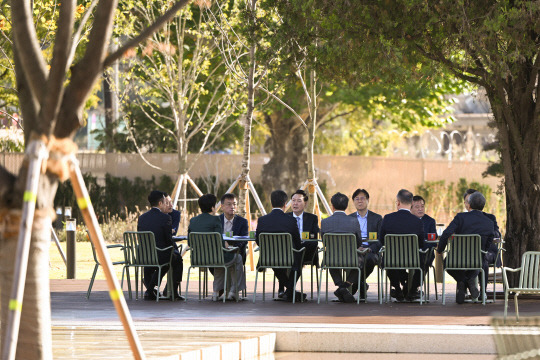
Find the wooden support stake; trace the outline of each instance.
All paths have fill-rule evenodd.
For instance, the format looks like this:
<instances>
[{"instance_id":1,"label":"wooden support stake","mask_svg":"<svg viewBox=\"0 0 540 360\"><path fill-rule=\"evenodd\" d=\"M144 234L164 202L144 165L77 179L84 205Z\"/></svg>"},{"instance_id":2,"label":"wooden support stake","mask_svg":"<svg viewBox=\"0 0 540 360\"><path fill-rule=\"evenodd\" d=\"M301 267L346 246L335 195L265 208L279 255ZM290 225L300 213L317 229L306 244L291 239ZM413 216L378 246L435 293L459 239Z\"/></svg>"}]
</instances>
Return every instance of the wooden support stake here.
<instances>
[{"instance_id":1,"label":"wooden support stake","mask_svg":"<svg viewBox=\"0 0 540 360\"><path fill-rule=\"evenodd\" d=\"M177 180L175 187L173 190L173 207L177 209L178 207L178 201L184 180L184 174L181 174Z\"/></svg>"},{"instance_id":2,"label":"wooden support stake","mask_svg":"<svg viewBox=\"0 0 540 360\"><path fill-rule=\"evenodd\" d=\"M52 238L54 241L60 254L65 265L67 265L67 260L63 250L61 247L59 240L53 227L51 223L51 230Z\"/></svg>"},{"instance_id":3,"label":"wooden support stake","mask_svg":"<svg viewBox=\"0 0 540 360\"><path fill-rule=\"evenodd\" d=\"M248 179L248 188L251 192L254 199L262 214L262 215L266 215L267 214L253 184L249 178Z\"/></svg>"},{"instance_id":4,"label":"wooden support stake","mask_svg":"<svg viewBox=\"0 0 540 360\"><path fill-rule=\"evenodd\" d=\"M15 359L20 324L20 320L23 304L23 299L31 239L31 233L34 218L38 187L42 163L47 155L47 150L43 141L32 141L28 147L29 164L25 190L23 197L22 217L19 229L17 249L15 256L15 266L7 319L7 327L4 339L2 358L4 360L11 360Z\"/></svg>"},{"instance_id":5,"label":"wooden support stake","mask_svg":"<svg viewBox=\"0 0 540 360\"><path fill-rule=\"evenodd\" d=\"M186 174L186 176L185 176L187 180L191 186L195 191L199 197L203 195L203 193L202 192L190 177L190 176Z\"/></svg>"},{"instance_id":6,"label":"wooden support stake","mask_svg":"<svg viewBox=\"0 0 540 360\"><path fill-rule=\"evenodd\" d=\"M246 196L245 200L246 206L246 215L248 223L248 231L251 231L251 219L250 208L249 195L249 191L246 191L245 196ZM249 242L248 243L248 252L250 263L250 267L251 271L254 271L253 247L253 246L251 241Z\"/></svg>"},{"instance_id":7,"label":"wooden support stake","mask_svg":"<svg viewBox=\"0 0 540 360\"><path fill-rule=\"evenodd\" d=\"M98 259L103 268L109 289L109 293L123 326L131 348L134 358L138 360L146 359L144 353L133 324L129 310L126 304L124 296L114 272L112 263L108 253L106 247L101 230L87 191L78 162L75 157L71 157L70 177L77 200L78 205L88 229L90 235L90 239L94 245Z\"/></svg>"}]
</instances>

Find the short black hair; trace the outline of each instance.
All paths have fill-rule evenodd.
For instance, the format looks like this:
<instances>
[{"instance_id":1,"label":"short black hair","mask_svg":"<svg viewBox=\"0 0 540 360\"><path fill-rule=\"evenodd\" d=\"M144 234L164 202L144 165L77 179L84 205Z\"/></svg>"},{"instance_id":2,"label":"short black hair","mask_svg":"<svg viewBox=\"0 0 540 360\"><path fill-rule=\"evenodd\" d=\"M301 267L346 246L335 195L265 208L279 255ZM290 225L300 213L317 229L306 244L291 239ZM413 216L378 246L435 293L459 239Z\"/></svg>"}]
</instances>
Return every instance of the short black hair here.
<instances>
[{"instance_id":1,"label":"short black hair","mask_svg":"<svg viewBox=\"0 0 540 360\"><path fill-rule=\"evenodd\" d=\"M236 198L236 195L232 193L225 193L221 198L220 202L223 203L224 203L224 201L228 199L233 200L237 199Z\"/></svg>"},{"instance_id":2,"label":"short black hair","mask_svg":"<svg viewBox=\"0 0 540 360\"><path fill-rule=\"evenodd\" d=\"M291 196L291 200L293 196L297 194L302 195L303 197L304 202L308 202L309 198L307 193L303 190L301 189L297 189Z\"/></svg>"},{"instance_id":3,"label":"short black hair","mask_svg":"<svg viewBox=\"0 0 540 360\"><path fill-rule=\"evenodd\" d=\"M486 200L484 196L479 192L477 191L473 193L470 196L468 201L471 208L471 209L476 210L483 210L484 206L485 206Z\"/></svg>"},{"instance_id":4,"label":"short black hair","mask_svg":"<svg viewBox=\"0 0 540 360\"><path fill-rule=\"evenodd\" d=\"M401 189L398 193L397 195L397 199L403 204L412 204L413 198L413 194L409 191L405 189Z\"/></svg>"},{"instance_id":5,"label":"short black hair","mask_svg":"<svg viewBox=\"0 0 540 360\"><path fill-rule=\"evenodd\" d=\"M148 200L151 206L154 207L158 206L160 201L162 201L166 195L165 194L164 192L157 190L152 190L148 197Z\"/></svg>"},{"instance_id":6,"label":"short black hair","mask_svg":"<svg viewBox=\"0 0 540 360\"><path fill-rule=\"evenodd\" d=\"M281 208L285 206L287 202L288 198L287 194L282 190L273 190L270 196L271 200L271 204L273 208Z\"/></svg>"},{"instance_id":7,"label":"short black hair","mask_svg":"<svg viewBox=\"0 0 540 360\"><path fill-rule=\"evenodd\" d=\"M205 194L198 198L198 204L200 208L202 213L208 213L212 212L212 208L215 206L217 201L217 197L213 194Z\"/></svg>"},{"instance_id":8,"label":"short black hair","mask_svg":"<svg viewBox=\"0 0 540 360\"><path fill-rule=\"evenodd\" d=\"M369 193L364 189L356 189L353 194L351 198L351 199L355 200L354 199L358 194L363 193L368 201L369 199Z\"/></svg>"},{"instance_id":9,"label":"short black hair","mask_svg":"<svg viewBox=\"0 0 540 360\"><path fill-rule=\"evenodd\" d=\"M338 192L331 197L331 203L335 210L344 211L347 209L349 200L347 196L346 195L339 192Z\"/></svg>"},{"instance_id":10,"label":"short black hair","mask_svg":"<svg viewBox=\"0 0 540 360\"><path fill-rule=\"evenodd\" d=\"M467 196L472 194L478 191L474 189L467 189L463 196L464 201L465 200Z\"/></svg>"},{"instance_id":11,"label":"short black hair","mask_svg":"<svg viewBox=\"0 0 540 360\"><path fill-rule=\"evenodd\" d=\"M422 201L425 205L425 201L423 197L419 195L415 195L416 196L413 196L412 200L413 202Z\"/></svg>"}]
</instances>

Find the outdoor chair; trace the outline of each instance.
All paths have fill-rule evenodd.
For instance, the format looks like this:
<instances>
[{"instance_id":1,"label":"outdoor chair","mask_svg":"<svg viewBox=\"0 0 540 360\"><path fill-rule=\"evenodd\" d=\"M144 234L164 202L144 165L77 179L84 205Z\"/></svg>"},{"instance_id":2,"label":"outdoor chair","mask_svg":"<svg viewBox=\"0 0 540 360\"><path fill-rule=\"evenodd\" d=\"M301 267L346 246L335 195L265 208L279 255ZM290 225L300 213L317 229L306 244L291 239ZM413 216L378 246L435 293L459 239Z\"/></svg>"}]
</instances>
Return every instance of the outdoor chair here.
<instances>
[{"instance_id":1,"label":"outdoor chair","mask_svg":"<svg viewBox=\"0 0 540 360\"><path fill-rule=\"evenodd\" d=\"M298 250L293 248L292 237L290 233L261 233L259 236L259 247L255 251L260 251L259 260L257 265L253 301L255 303L259 270L263 272L263 301L265 301L265 273L267 268L278 268L290 270L294 264L294 253L301 253L300 265L302 263L305 247ZM294 285L296 289L296 282L298 274L297 270L294 270ZM294 288L292 302L295 303L296 293ZM301 291L303 294L303 284L301 281ZM300 301L303 302L303 297Z\"/></svg>"},{"instance_id":2,"label":"outdoor chair","mask_svg":"<svg viewBox=\"0 0 540 360\"><path fill-rule=\"evenodd\" d=\"M91 244L92 252L95 263L94 271L93 272L87 292L86 298L89 299L95 278L100 264L98 260L95 248L93 242L88 238ZM123 251L123 245L119 244L112 244L110 245L106 245L107 249L118 248ZM125 265L127 261L124 260L112 262L112 265ZM128 284L130 284L129 272L127 272L126 276ZM121 286L123 285L124 273L125 268L123 268ZM88 237L90 236L87 234Z\"/></svg>"},{"instance_id":3,"label":"outdoor chair","mask_svg":"<svg viewBox=\"0 0 540 360\"><path fill-rule=\"evenodd\" d=\"M497 359L502 360L529 359L540 359L540 316L528 316L522 318L520 321L516 320L509 320L499 317L495 317L491 319L491 325L494 330L494 340L498 354Z\"/></svg>"},{"instance_id":4,"label":"outdoor chair","mask_svg":"<svg viewBox=\"0 0 540 360\"><path fill-rule=\"evenodd\" d=\"M504 320L507 316L508 296L510 292L514 292L514 300L516 315L516 321L519 321L518 298L519 294L540 294L540 252L529 251L522 254L521 266L520 268L514 269L506 267L503 267L503 278L505 290L505 299ZM516 287L511 288L509 285L507 276L507 272L520 272L519 282Z\"/></svg>"},{"instance_id":5,"label":"outdoor chair","mask_svg":"<svg viewBox=\"0 0 540 360\"><path fill-rule=\"evenodd\" d=\"M191 252L190 260L191 262L188 273L186 288L186 300L187 302L189 283L189 278L190 270L195 267L207 269L210 268L223 268L225 272L223 303L226 301L227 277L229 267L232 267L233 275L233 282L235 271L234 264L227 266L225 263L223 252L237 252L238 248L234 247L227 249L223 247L223 242L222 235L217 232L191 232L188 236L188 245ZM201 300L201 279L199 276L199 300Z\"/></svg>"},{"instance_id":6,"label":"outdoor chair","mask_svg":"<svg viewBox=\"0 0 540 360\"><path fill-rule=\"evenodd\" d=\"M388 280L384 275L385 270L415 270L420 271L420 289L422 289L420 299L421 306L425 298L423 272L420 259L420 253L427 254L429 250L420 250L418 243L418 238L416 234L386 234L384 240L384 245L379 252L382 254L381 280L379 286L381 295L380 300L381 305L384 297L388 303L388 292L386 288L388 284Z\"/></svg>"},{"instance_id":7,"label":"outdoor chair","mask_svg":"<svg viewBox=\"0 0 540 360\"><path fill-rule=\"evenodd\" d=\"M314 270L315 268L316 283L318 287L319 281L319 274L317 270L319 266L318 262L315 260L317 253L314 253L312 258L303 262L303 266L310 266L311 283L311 299L313 299L313 276ZM273 297L275 297L275 286L276 278L274 274L273 283ZM314 240L312 241L316 241L318 240Z\"/></svg>"},{"instance_id":8,"label":"outdoor chair","mask_svg":"<svg viewBox=\"0 0 540 360\"><path fill-rule=\"evenodd\" d=\"M124 267L127 272L131 266L135 268L135 273L136 299L138 299L138 282L139 278L138 274L139 268L153 267L158 269L158 293L156 297L156 301L160 300L159 292L161 281L161 273L163 268L168 266L168 280L167 282L168 292L174 301L174 292L172 289L172 251L168 262L163 264L159 264L158 257L158 251L165 251L172 250L174 246L169 246L163 249L157 248L153 232L148 231L138 232L127 231L123 233L124 241L124 248L126 260ZM142 292L143 286L143 271L141 269L140 283ZM131 300L131 290L129 290L129 296Z\"/></svg>"},{"instance_id":9,"label":"outdoor chair","mask_svg":"<svg viewBox=\"0 0 540 360\"><path fill-rule=\"evenodd\" d=\"M323 246L321 250L323 254L322 262L320 268L320 273L318 287L318 304L320 304L320 288L324 270L326 270L326 302L328 302L328 270L331 269L358 270L358 284L361 285L361 278L362 270L359 265L358 258L358 254L364 254L366 250L362 251L357 249L356 235L348 233L327 233L323 235ZM357 299L357 304L359 304L360 298L360 292ZM367 295L364 301L367 302Z\"/></svg>"},{"instance_id":10,"label":"outdoor chair","mask_svg":"<svg viewBox=\"0 0 540 360\"><path fill-rule=\"evenodd\" d=\"M485 306L485 298L482 294L485 294L485 282L484 271L482 267L482 254L486 254L486 251L481 250L481 237L477 234L454 234L449 238L448 245L448 249L443 252L446 253L446 258L444 264L442 296L444 306L445 304L445 276L448 270L479 270L481 277L481 289L482 303Z\"/></svg>"},{"instance_id":11,"label":"outdoor chair","mask_svg":"<svg viewBox=\"0 0 540 360\"><path fill-rule=\"evenodd\" d=\"M504 246L504 241L501 239L496 239L493 241L497 241L497 247L498 249L497 254L493 263L489 263L487 266L492 267L493 279L493 300L495 303L496 299L496 290L497 276L496 269L498 268L502 268L502 253L505 251ZM487 289L487 285L486 283L486 287Z\"/></svg>"}]
</instances>

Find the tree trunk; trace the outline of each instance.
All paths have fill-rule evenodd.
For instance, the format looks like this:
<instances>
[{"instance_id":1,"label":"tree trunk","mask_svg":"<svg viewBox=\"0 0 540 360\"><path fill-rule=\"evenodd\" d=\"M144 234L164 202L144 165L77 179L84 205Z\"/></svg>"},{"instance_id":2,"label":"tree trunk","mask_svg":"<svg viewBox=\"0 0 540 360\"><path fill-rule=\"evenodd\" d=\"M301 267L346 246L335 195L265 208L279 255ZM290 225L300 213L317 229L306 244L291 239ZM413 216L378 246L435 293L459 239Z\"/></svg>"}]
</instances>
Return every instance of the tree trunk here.
<instances>
[{"instance_id":1,"label":"tree trunk","mask_svg":"<svg viewBox=\"0 0 540 360\"><path fill-rule=\"evenodd\" d=\"M522 93L528 78L524 76L521 80L518 76L513 83L504 87L486 89L499 132L499 138L501 146L501 155L505 176L504 182L507 201L507 218L505 240L505 265L514 268L521 267L521 255L527 251L540 251L540 213L538 209L540 205L540 143L537 138L540 130L540 112L532 94ZM515 286L518 276L514 275L509 280Z\"/></svg>"},{"instance_id":2,"label":"tree trunk","mask_svg":"<svg viewBox=\"0 0 540 360\"><path fill-rule=\"evenodd\" d=\"M271 115L265 115L265 123L270 131L271 135L267 140L265 144L265 149L270 157L270 161L263 166L262 173L262 183L265 195L274 190L279 189L289 193L294 191L300 187L304 182L307 176L306 161L306 153L304 133L304 128L297 118L293 117L286 108L272 113Z\"/></svg>"},{"instance_id":3,"label":"tree trunk","mask_svg":"<svg viewBox=\"0 0 540 360\"><path fill-rule=\"evenodd\" d=\"M239 194L238 201L239 215L246 218L246 204L247 180L249 176L250 168L250 152L251 134L254 106L254 97L255 93L254 84L254 79L256 63L255 59L256 43L252 42L250 47L249 56L249 70L247 90L248 94L246 115L244 119L243 153L242 163L241 180L239 184ZM255 11L256 0L252 0L252 11Z\"/></svg>"}]
</instances>

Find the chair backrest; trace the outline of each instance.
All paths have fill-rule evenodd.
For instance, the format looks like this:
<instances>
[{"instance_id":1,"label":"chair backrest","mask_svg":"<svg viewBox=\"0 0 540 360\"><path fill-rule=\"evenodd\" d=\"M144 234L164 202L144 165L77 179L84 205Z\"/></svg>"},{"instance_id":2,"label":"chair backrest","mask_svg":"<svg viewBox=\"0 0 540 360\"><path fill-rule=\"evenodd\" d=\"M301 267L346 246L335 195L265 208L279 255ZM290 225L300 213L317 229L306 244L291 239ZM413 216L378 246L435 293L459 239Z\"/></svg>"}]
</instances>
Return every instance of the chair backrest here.
<instances>
[{"instance_id":1,"label":"chair backrest","mask_svg":"<svg viewBox=\"0 0 540 360\"><path fill-rule=\"evenodd\" d=\"M151 231L135 232L128 231L124 233L124 243L125 259L129 265L159 265L154 235Z\"/></svg>"},{"instance_id":2,"label":"chair backrest","mask_svg":"<svg viewBox=\"0 0 540 360\"><path fill-rule=\"evenodd\" d=\"M449 246L446 261L446 268L482 268L481 238L479 234L453 234L449 240Z\"/></svg>"},{"instance_id":3,"label":"chair backrest","mask_svg":"<svg viewBox=\"0 0 540 360\"><path fill-rule=\"evenodd\" d=\"M356 236L351 233L327 233L323 235L323 266L332 268L333 267L343 268L347 267L351 268L354 267L358 267L358 258Z\"/></svg>"},{"instance_id":4,"label":"chair backrest","mask_svg":"<svg viewBox=\"0 0 540 360\"><path fill-rule=\"evenodd\" d=\"M220 266L224 266L223 246L222 235L217 232L203 233L205 232L193 232L188 235L188 244L191 250L191 266L207 266L211 265Z\"/></svg>"},{"instance_id":5,"label":"chair backrest","mask_svg":"<svg viewBox=\"0 0 540 360\"><path fill-rule=\"evenodd\" d=\"M294 257L292 249L292 236L288 233L261 233L259 236L259 248L260 253L258 266L267 267L292 267L294 263Z\"/></svg>"},{"instance_id":6,"label":"chair backrest","mask_svg":"<svg viewBox=\"0 0 540 360\"><path fill-rule=\"evenodd\" d=\"M94 260L96 264L100 264L97 258L97 256L95 248L93 243L90 238L90 235L88 230L86 230L86 236L88 241L90 242L93 255Z\"/></svg>"},{"instance_id":7,"label":"chair backrest","mask_svg":"<svg viewBox=\"0 0 540 360\"><path fill-rule=\"evenodd\" d=\"M519 285L520 288L531 289L535 289L540 290L540 252L528 251L522 255L521 269Z\"/></svg>"},{"instance_id":8,"label":"chair backrest","mask_svg":"<svg viewBox=\"0 0 540 360\"><path fill-rule=\"evenodd\" d=\"M385 268L400 268L404 269L409 268L420 268L420 260L419 253L418 238L416 234L386 234L384 240L385 249L383 258Z\"/></svg>"}]
</instances>

